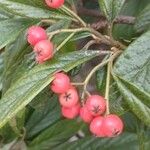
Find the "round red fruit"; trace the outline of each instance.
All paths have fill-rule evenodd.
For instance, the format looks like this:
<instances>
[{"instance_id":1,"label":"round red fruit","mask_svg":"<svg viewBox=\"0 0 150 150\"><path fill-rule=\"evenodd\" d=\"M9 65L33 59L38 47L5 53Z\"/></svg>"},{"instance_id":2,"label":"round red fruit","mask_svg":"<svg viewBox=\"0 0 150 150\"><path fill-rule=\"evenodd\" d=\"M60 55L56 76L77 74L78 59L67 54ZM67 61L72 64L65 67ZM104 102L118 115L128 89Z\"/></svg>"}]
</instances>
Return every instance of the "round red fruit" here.
<instances>
[{"instance_id":1,"label":"round red fruit","mask_svg":"<svg viewBox=\"0 0 150 150\"><path fill-rule=\"evenodd\" d=\"M123 126L124 126L122 121L117 115L111 114L109 115L107 115L104 120L103 124L103 128L104 132L107 137L115 137L121 134L123 130Z\"/></svg>"},{"instance_id":2,"label":"round red fruit","mask_svg":"<svg viewBox=\"0 0 150 150\"><path fill-rule=\"evenodd\" d=\"M84 122L89 123L92 121L93 117L85 105L82 107L81 106L80 113L80 117Z\"/></svg>"},{"instance_id":3,"label":"round red fruit","mask_svg":"<svg viewBox=\"0 0 150 150\"><path fill-rule=\"evenodd\" d=\"M97 95L92 95L87 99L86 104L87 108L89 111L93 116L97 116L103 114L105 111L106 107L106 103L105 99L101 96Z\"/></svg>"},{"instance_id":4,"label":"round red fruit","mask_svg":"<svg viewBox=\"0 0 150 150\"><path fill-rule=\"evenodd\" d=\"M51 85L51 90L55 93L59 94L64 93L69 89L71 85L70 82L70 78L64 73L57 73L54 75L54 79Z\"/></svg>"},{"instance_id":5,"label":"round red fruit","mask_svg":"<svg viewBox=\"0 0 150 150\"><path fill-rule=\"evenodd\" d=\"M46 32L42 27L38 26L32 26L28 29L27 34L27 40L30 44L34 46L34 45L43 40L46 40L47 39L47 35Z\"/></svg>"},{"instance_id":6,"label":"round red fruit","mask_svg":"<svg viewBox=\"0 0 150 150\"><path fill-rule=\"evenodd\" d=\"M90 125L90 129L91 133L98 137L105 137L105 135L103 129L103 125L104 117L100 116L96 117L92 120L92 121Z\"/></svg>"},{"instance_id":7,"label":"round red fruit","mask_svg":"<svg viewBox=\"0 0 150 150\"><path fill-rule=\"evenodd\" d=\"M75 88L71 86L71 88L70 88L64 93L59 95L59 101L62 106L67 107L72 107L78 103L79 99L78 93L76 89L77 88Z\"/></svg>"},{"instance_id":8,"label":"round red fruit","mask_svg":"<svg viewBox=\"0 0 150 150\"><path fill-rule=\"evenodd\" d=\"M73 107L68 108L66 107L62 107L61 110L63 116L68 119L72 119L76 118L79 114L80 109L80 105L78 102L78 104L73 106Z\"/></svg>"},{"instance_id":9,"label":"round red fruit","mask_svg":"<svg viewBox=\"0 0 150 150\"><path fill-rule=\"evenodd\" d=\"M54 50L53 46L52 42L51 42L47 40L43 40L39 42L35 45L34 50L35 54L36 52L36 60L38 63L42 63L49 59L53 57L53 48Z\"/></svg>"},{"instance_id":10,"label":"round red fruit","mask_svg":"<svg viewBox=\"0 0 150 150\"><path fill-rule=\"evenodd\" d=\"M46 4L51 8L57 8L61 7L64 3L64 0L45 0Z\"/></svg>"}]
</instances>

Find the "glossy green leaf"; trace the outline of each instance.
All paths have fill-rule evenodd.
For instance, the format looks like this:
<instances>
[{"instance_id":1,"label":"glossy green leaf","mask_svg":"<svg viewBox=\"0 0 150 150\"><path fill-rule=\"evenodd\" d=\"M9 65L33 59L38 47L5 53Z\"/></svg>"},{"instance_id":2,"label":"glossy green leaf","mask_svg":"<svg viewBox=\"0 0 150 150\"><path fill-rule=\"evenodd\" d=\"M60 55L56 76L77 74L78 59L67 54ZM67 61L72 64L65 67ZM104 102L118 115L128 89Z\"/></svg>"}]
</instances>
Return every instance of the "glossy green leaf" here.
<instances>
[{"instance_id":1,"label":"glossy green leaf","mask_svg":"<svg viewBox=\"0 0 150 150\"><path fill-rule=\"evenodd\" d=\"M150 77L149 79L150 73L150 52L149 54L150 48L150 31L148 31L148 32L144 34L129 46L125 51L119 58L114 67L114 77L116 81L120 91L124 97L124 98L129 106L129 107L137 116L139 118L146 124L149 126L150 124Z\"/></svg>"},{"instance_id":2,"label":"glossy green leaf","mask_svg":"<svg viewBox=\"0 0 150 150\"><path fill-rule=\"evenodd\" d=\"M2 8L0 6L0 21L8 19L12 17L14 17L14 15L8 12Z\"/></svg>"},{"instance_id":3,"label":"glossy green leaf","mask_svg":"<svg viewBox=\"0 0 150 150\"><path fill-rule=\"evenodd\" d=\"M97 72L96 75L96 79L97 87L99 91L101 94L102 95L104 96L105 94L106 78L107 74L107 67L102 67L104 68L100 68Z\"/></svg>"},{"instance_id":4,"label":"glossy green leaf","mask_svg":"<svg viewBox=\"0 0 150 150\"><path fill-rule=\"evenodd\" d=\"M94 150L98 149L107 150L137 150L139 146L138 147L138 142L136 134L125 133L115 138L98 138L90 136L84 138L70 143L65 143L61 145L59 145L52 150L60 150L64 149L73 150Z\"/></svg>"},{"instance_id":5,"label":"glossy green leaf","mask_svg":"<svg viewBox=\"0 0 150 150\"><path fill-rule=\"evenodd\" d=\"M16 78L18 78L18 75L15 74L22 74L23 72L23 67L20 71L19 67L20 68L19 66L23 64L21 63L24 61L26 54L28 54L31 50L31 46L28 45L26 39L26 35L24 31L23 34L22 33L21 33L15 41L7 46L6 45L4 56L4 69L2 81L3 81L3 94L5 93L7 89L8 89L15 79ZM25 67L25 71L27 71L26 65ZM15 72L13 71L16 70ZM28 59L30 59L29 57Z\"/></svg>"},{"instance_id":6,"label":"glossy green leaf","mask_svg":"<svg viewBox=\"0 0 150 150\"><path fill-rule=\"evenodd\" d=\"M0 49L7 45L9 43L15 40L16 38L19 34L20 33L30 26L38 22L36 20L24 19L10 19L8 20L0 21L0 31L1 35L2 35L4 36L0 36Z\"/></svg>"},{"instance_id":7,"label":"glossy green leaf","mask_svg":"<svg viewBox=\"0 0 150 150\"><path fill-rule=\"evenodd\" d=\"M2 98L0 102L0 128L18 112L26 106L32 99L50 83L53 79L53 75L56 71L63 70L66 72L72 69L78 65L83 63L100 54L98 51L85 51L81 50L83 51L77 51L69 53L58 55L60 54L56 54L54 59L44 64L35 66L31 70L26 72L6 91Z\"/></svg>"},{"instance_id":8,"label":"glossy green leaf","mask_svg":"<svg viewBox=\"0 0 150 150\"><path fill-rule=\"evenodd\" d=\"M49 87L43 91L38 94L31 103L30 105L35 108L35 110L30 117L26 124L26 129L27 135L26 133L26 138L29 139L33 137L51 125L57 122L61 117L60 106L57 99L56 95L51 96Z\"/></svg>"},{"instance_id":9,"label":"glossy green leaf","mask_svg":"<svg viewBox=\"0 0 150 150\"><path fill-rule=\"evenodd\" d=\"M135 28L138 32L145 31L148 29L150 29L150 3L147 7L146 5L146 8L138 15L136 19L135 26L134 25Z\"/></svg>"},{"instance_id":10,"label":"glossy green leaf","mask_svg":"<svg viewBox=\"0 0 150 150\"><path fill-rule=\"evenodd\" d=\"M125 1L126 0L99 0L100 7L102 11L106 16L109 21L111 21L117 17Z\"/></svg>"},{"instance_id":11,"label":"glossy green leaf","mask_svg":"<svg viewBox=\"0 0 150 150\"><path fill-rule=\"evenodd\" d=\"M68 19L70 18L65 15L64 15L56 10L54 11L55 10L50 10L46 9L46 6L45 8L43 1L42 3L38 0L39 2L39 3L38 5L36 1L34 5L33 3L35 2L20 0L15 1L11 0L0 0L0 7L1 7L9 12L11 12L13 14L24 17L37 18L41 18L45 19L46 18L57 19L61 19L65 18ZM40 7L39 5L40 3Z\"/></svg>"},{"instance_id":12,"label":"glossy green leaf","mask_svg":"<svg viewBox=\"0 0 150 150\"><path fill-rule=\"evenodd\" d=\"M65 119L67 120L62 120L58 122L51 126L43 132L32 141L29 145L29 150L35 150L39 149L46 150L53 149L58 145L62 143L66 142L74 135L80 130L82 124L78 122L75 120L69 120Z\"/></svg>"},{"instance_id":13,"label":"glossy green leaf","mask_svg":"<svg viewBox=\"0 0 150 150\"><path fill-rule=\"evenodd\" d=\"M4 60L3 56L4 58L4 53L1 53L0 56L0 92L2 89L2 82L3 78L4 64Z\"/></svg>"},{"instance_id":14,"label":"glossy green leaf","mask_svg":"<svg viewBox=\"0 0 150 150\"><path fill-rule=\"evenodd\" d=\"M127 105L126 107L126 104L125 104L123 96L122 96L120 91L118 90L117 83L114 81L112 81L112 83L110 85L109 99L110 103L109 101L110 105L109 103L110 107L110 112L116 114L120 115L125 114L128 110L129 109Z\"/></svg>"},{"instance_id":15,"label":"glossy green leaf","mask_svg":"<svg viewBox=\"0 0 150 150\"><path fill-rule=\"evenodd\" d=\"M113 35L116 39L123 40L128 43L129 43L134 40L137 36L136 30L134 29L134 25L122 24L115 24L113 30ZM120 15L129 16L131 16L135 17L149 4L149 0L131 0L130 2L130 0L125 2L120 13Z\"/></svg>"}]
</instances>

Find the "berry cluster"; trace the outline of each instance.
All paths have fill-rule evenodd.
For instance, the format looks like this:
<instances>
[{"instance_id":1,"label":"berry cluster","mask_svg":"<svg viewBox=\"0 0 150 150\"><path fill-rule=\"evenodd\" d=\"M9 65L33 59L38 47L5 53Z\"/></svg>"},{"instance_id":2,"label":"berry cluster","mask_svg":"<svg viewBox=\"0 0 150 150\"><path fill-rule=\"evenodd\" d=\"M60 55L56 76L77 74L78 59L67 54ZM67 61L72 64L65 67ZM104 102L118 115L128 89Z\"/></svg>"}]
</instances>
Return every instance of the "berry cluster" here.
<instances>
[{"instance_id":1,"label":"berry cluster","mask_svg":"<svg viewBox=\"0 0 150 150\"><path fill-rule=\"evenodd\" d=\"M70 78L65 74L61 72L55 74L54 79L51 85L51 90L55 93L59 95L59 103L60 101L62 115L66 118L71 119L73 119L79 115L82 120L86 123L90 123L90 129L91 133L98 137L114 137L122 133L123 129L123 123L121 119L116 115L115 114L103 115L105 113L106 107L106 102L104 98L102 96L98 95L93 95L89 96L85 102L85 104L81 107L79 100L79 96L76 88L72 85L71 86Z\"/></svg>"},{"instance_id":2,"label":"berry cluster","mask_svg":"<svg viewBox=\"0 0 150 150\"><path fill-rule=\"evenodd\" d=\"M33 51L34 51L36 56L36 60L38 63L42 63L49 59L51 59L53 57L53 53L54 47L52 42L48 40L48 38L46 32L42 27L37 26L33 26L29 28L27 32L27 40L33 47L34 45Z\"/></svg>"}]
</instances>

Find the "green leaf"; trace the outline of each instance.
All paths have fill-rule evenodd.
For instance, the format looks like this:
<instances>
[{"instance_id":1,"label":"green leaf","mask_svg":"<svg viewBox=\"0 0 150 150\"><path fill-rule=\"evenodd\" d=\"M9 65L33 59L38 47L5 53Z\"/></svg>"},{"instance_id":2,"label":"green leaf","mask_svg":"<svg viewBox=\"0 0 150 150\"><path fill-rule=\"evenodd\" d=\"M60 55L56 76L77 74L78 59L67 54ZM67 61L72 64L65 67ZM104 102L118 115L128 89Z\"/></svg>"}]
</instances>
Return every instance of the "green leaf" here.
<instances>
[{"instance_id":1,"label":"green leaf","mask_svg":"<svg viewBox=\"0 0 150 150\"><path fill-rule=\"evenodd\" d=\"M118 89L116 81L112 81L112 82L110 86L109 98L110 112L116 114L121 115L127 112L128 110L128 108L125 104L123 97Z\"/></svg>"},{"instance_id":2,"label":"green leaf","mask_svg":"<svg viewBox=\"0 0 150 150\"><path fill-rule=\"evenodd\" d=\"M116 39L123 40L128 43L134 40L137 35L133 25L121 24L115 24L113 30L113 35ZM124 4L120 13L120 15L128 16L132 16L135 17L149 4L149 0L133 0L129 1L126 1Z\"/></svg>"},{"instance_id":3,"label":"green leaf","mask_svg":"<svg viewBox=\"0 0 150 150\"><path fill-rule=\"evenodd\" d=\"M54 58L46 63L41 65L38 65L34 67L29 71L26 72L6 91L2 98L0 102L0 128L18 112L22 109L40 92L53 80L53 74L57 71L62 70L66 72L83 63L100 54L100 52L98 51L87 51L81 50L83 51L75 51L70 53L62 54L56 54Z\"/></svg>"},{"instance_id":4,"label":"green leaf","mask_svg":"<svg viewBox=\"0 0 150 150\"><path fill-rule=\"evenodd\" d=\"M3 78L4 64L4 57L3 59L4 55L4 53L3 51L0 55L0 92L2 89L2 82Z\"/></svg>"},{"instance_id":5,"label":"green leaf","mask_svg":"<svg viewBox=\"0 0 150 150\"><path fill-rule=\"evenodd\" d=\"M134 25L135 28L138 32L145 31L148 29L150 29L150 3L147 7L146 5L146 8L138 15L136 19L135 26Z\"/></svg>"},{"instance_id":6,"label":"green leaf","mask_svg":"<svg viewBox=\"0 0 150 150\"><path fill-rule=\"evenodd\" d=\"M14 15L8 12L2 8L0 6L0 21L8 19L14 17Z\"/></svg>"},{"instance_id":7,"label":"green leaf","mask_svg":"<svg viewBox=\"0 0 150 150\"><path fill-rule=\"evenodd\" d=\"M23 34L21 33L15 41L7 46L6 45L4 56L4 69L2 81L3 81L3 94L5 93L8 88L9 88L11 84L14 79L14 78L18 78L18 75L15 74L22 74L23 71L19 69L19 66L22 65L23 60L25 59L25 55L29 53L31 50L31 46L28 45L26 39L26 35L24 33L26 32L23 32ZM27 69L25 65L25 69L27 72ZM13 71L16 70L15 72Z\"/></svg>"},{"instance_id":8,"label":"green leaf","mask_svg":"<svg viewBox=\"0 0 150 150\"><path fill-rule=\"evenodd\" d=\"M23 18L25 19L12 19L1 21L0 22L0 31L1 35L2 35L4 36L0 36L0 49L7 45L9 43L15 40L16 38L19 34L20 33L27 28L32 25L38 22L35 20L27 19Z\"/></svg>"},{"instance_id":9,"label":"green leaf","mask_svg":"<svg viewBox=\"0 0 150 150\"><path fill-rule=\"evenodd\" d=\"M109 22L110 21L111 21L115 19L118 15L125 1L126 0L99 0L100 7L102 10L102 11L106 16Z\"/></svg>"},{"instance_id":10,"label":"green leaf","mask_svg":"<svg viewBox=\"0 0 150 150\"><path fill-rule=\"evenodd\" d=\"M43 130L50 126L51 125L55 123L59 120L60 120L61 113L60 110L60 106L57 99L56 95L52 96L50 93L50 91L49 87L48 87L37 95L31 103L30 105L33 107L35 107L35 110L30 117L26 124L26 131L27 133L26 138L29 139L33 137Z\"/></svg>"},{"instance_id":11,"label":"green leaf","mask_svg":"<svg viewBox=\"0 0 150 150\"><path fill-rule=\"evenodd\" d=\"M150 73L150 52L149 54L150 48L150 31L148 31L148 32L144 34L128 47L125 51L119 58L116 63L114 67L114 78L116 81L120 91L124 97L124 98L129 106L129 107L137 116L139 118L146 124L149 126L150 124L150 96L150 77L149 79Z\"/></svg>"},{"instance_id":12,"label":"green leaf","mask_svg":"<svg viewBox=\"0 0 150 150\"><path fill-rule=\"evenodd\" d=\"M43 132L32 141L29 145L29 150L36 150L38 149L47 150L55 148L56 146L67 141L80 130L82 124L78 122L75 120L69 120L65 119L67 120L62 120L58 122L51 126Z\"/></svg>"},{"instance_id":13,"label":"green leaf","mask_svg":"<svg viewBox=\"0 0 150 150\"><path fill-rule=\"evenodd\" d=\"M41 19L41 18L46 19L44 18L59 19L65 19L63 18L69 19L70 17L63 14L56 10L49 9L49 11L45 6L43 2L42 1L42 5L41 2L39 0L33 4L35 2L31 1L17 0L16 1L10 0L0 0L0 7L1 7L11 13L15 15L21 16L23 17L27 17ZM39 4L36 3L39 2Z\"/></svg>"},{"instance_id":14,"label":"green leaf","mask_svg":"<svg viewBox=\"0 0 150 150\"><path fill-rule=\"evenodd\" d=\"M104 68L100 68L97 72L96 75L96 79L97 89L99 90L100 94L104 96L105 94L106 79L107 74L106 70L107 72L107 67L102 67Z\"/></svg>"},{"instance_id":15,"label":"green leaf","mask_svg":"<svg viewBox=\"0 0 150 150\"><path fill-rule=\"evenodd\" d=\"M71 142L67 142L63 144L59 145L52 150L60 150L64 149L73 150L95 150L99 149L106 150L137 150L139 146L138 147L138 142L136 134L125 133L115 138L98 138L90 136L88 136L82 139L80 139L76 141L69 143Z\"/></svg>"}]
</instances>

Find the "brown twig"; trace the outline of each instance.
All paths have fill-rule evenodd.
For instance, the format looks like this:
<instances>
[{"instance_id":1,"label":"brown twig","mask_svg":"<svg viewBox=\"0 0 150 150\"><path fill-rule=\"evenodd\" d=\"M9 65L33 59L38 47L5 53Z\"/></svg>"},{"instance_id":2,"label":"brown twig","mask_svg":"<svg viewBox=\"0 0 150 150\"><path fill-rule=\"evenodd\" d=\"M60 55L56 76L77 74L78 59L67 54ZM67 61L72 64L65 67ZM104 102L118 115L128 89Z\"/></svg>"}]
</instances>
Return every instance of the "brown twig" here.
<instances>
[{"instance_id":1,"label":"brown twig","mask_svg":"<svg viewBox=\"0 0 150 150\"><path fill-rule=\"evenodd\" d=\"M88 9L83 7L79 7L78 10L77 9L79 15L85 15L95 17L101 18L99 19L101 20L97 22L92 24L91 27L93 27L95 29L101 29L105 28L108 24L108 22L103 14L101 13L97 10ZM121 16L117 17L114 21L114 24L126 24L133 25L135 21L135 17L129 16Z\"/></svg>"},{"instance_id":2,"label":"brown twig","mask_svg":"<svg viewBox=\"0 0 150 150\"><path fill-rule=\"evenodd\" d=\"M135 17L129 16L120 16L116 18L114 22L114 23L123 24L128 24L133 25L135 22Z\"/></svg>"}]
</instances>

